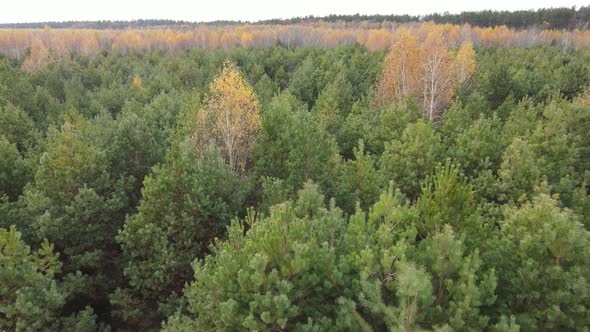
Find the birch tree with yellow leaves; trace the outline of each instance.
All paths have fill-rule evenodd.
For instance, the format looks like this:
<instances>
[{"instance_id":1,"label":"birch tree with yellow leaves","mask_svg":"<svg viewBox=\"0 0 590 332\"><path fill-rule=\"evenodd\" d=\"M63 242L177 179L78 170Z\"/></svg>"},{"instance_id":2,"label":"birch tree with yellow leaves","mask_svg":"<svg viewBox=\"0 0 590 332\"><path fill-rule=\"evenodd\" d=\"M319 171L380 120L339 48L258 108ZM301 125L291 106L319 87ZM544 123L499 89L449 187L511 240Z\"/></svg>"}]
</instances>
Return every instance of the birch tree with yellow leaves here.
<instances>
[{"instance_id":1,"label":"birch tree with yellow leaves","mask_svg":"<svg viewBox=\"0 0 590 332\"><path fill-rule=\"evenodd\" d=\"M455 61L455 74L458 84L462 84L468 80L475 71L477 65L475 57L475 51L472 43L468 41L462 44L457 53Z\"/></svg>"},{"instance_id":2,"label":"birch tree with yellow leaves","mask_svg":"<svg viewBox=\"0 0 590 332\"><path fill-rule=\"evenodd\" d=\"M41 40L37 39L32 42L30 49L30 54L23 63L21 68L25 71L32 71L38 68L44 67L51 62L51 57L50 50L45 46Z\"/></svg>"},{"instance_id":3,"label":"birch tree with yellow leaves","mask_svg":"<svg viewBox=\"0 0 590 332\"><path fill-rule=\"evenodd\" d=\"M423 115L430 120L436 120L450 103L458 86L468 80L476 69L475 52L471 43L467 42L460 47L456 55L451 52L443 30L439 29L429 32L423 43L418 46L418 39L409 31L403 28L397 31L396 41L391 48L385 59L381 79L377 82L376 95L376 104L381 106L393 103L398 103L411 96L421 102Z\"/></svg>"},{"instance_id":4,"label":"birch tree with yellow leaves","mask_svg":"<svg viewBox=\"0 0 590 332\"><path fill-rule=\"evenodd\" d=\"M455 82L453 72L453 64L454 60L441 32L439 31L432 31L427 37L421 49L423 53L421 70L422 96L422 108L425 116L430 120L436 119L449 103L454 93L455 87Z\"/></svg>"},{"instance_id":5,"label":"birch tree with yellow leaves","mask_svg":"<svg viewBox=\"0 0 590 332\"><path fill-rule=\"evenodd\" d=\"M205 100L205 107L198 112L196 126L193 137L198 149L205 150L206 145L213 143L222 146L227 161L231 169L240 173L244 173L250 164L251 151L260 132L261 122L258 101L251 86L246 82L235 65L226 60L220 73L209 86L210 91Z\"/></svg>"},{"instance_id":6,"label":"birch tree with yellow leaves","mask_svg":"<svg viewBox=\"0 0 590 332\"><path fill-rule=\"evenodd\" d=\"M416 91L419 77L420 51L418 44L418 40L408 29L402 28L398 30L394 43L384 61L384 67L382 77L378 84L377 91L377 95L382 102L401 101L407 96Z\"/></svg>"}]
</instances>

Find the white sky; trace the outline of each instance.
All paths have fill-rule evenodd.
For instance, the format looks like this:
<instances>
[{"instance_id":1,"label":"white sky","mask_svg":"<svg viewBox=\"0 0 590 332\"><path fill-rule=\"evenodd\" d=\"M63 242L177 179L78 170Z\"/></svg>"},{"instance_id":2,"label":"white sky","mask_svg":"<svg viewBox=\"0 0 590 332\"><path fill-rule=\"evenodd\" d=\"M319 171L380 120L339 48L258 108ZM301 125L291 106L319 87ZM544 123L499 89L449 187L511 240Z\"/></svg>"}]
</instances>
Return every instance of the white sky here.
<instances>
[{"instance_id":1,"label":"white sky","mask_svg":"<svg viewBox=\"0 0 590 332\"><path fill-rule=\"evenodd\" d=\"M505 10L532 9L554 7L566 7L587 5L589 1L571 0L499 0L489 1L467 0L336 0L285 0L281 1L257 0L209 0L205 1L193 0L73 0L2 0L0 15L0 23L38 22L80 20L124 20L158 18L193 21L232 20L246 20L251 21L274 18L286 18L311 15L320 16L331 14L410 14L414 15L448 11L452 13L464 11L490 9Z\"/></svg>"}]
</instances>

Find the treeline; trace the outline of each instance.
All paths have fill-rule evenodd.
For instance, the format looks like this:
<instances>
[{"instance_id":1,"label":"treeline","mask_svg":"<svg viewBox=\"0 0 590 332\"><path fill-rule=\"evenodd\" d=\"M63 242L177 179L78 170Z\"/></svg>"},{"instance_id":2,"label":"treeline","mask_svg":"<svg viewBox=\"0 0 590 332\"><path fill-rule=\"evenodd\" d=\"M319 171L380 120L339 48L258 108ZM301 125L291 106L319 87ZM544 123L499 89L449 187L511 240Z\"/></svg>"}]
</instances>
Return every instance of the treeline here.
<instances>
[{"instance_id":1,"label":"treeline","mask_svg":"<svg viewBox=\"0 0 590 332\"><path fill-rule=\"evenodd\" d=\"M0 23L0 28L11 29L42 29L47 27L55 29L96 29L100 30L105 29L114 29L118 30L130 28L142 28L165 27L169 27L188 26L193 24L192 22L179 20L157 19L137 19L139 20L123 21L112 21L108 20L92 21L74 21L52 22L11 23Z\"/></svg>"},{"instance_id":2,"label":"treeline","mask_svg":"<svg viewBox=\"0 0 590 332\"><path fill-rule=\"evenodd\" d=\"M446 13L436 13L425 15L362 15L358 14L352 15L331 15L324 17L306 17L281 20L277 19L262 21L256 23L281 24L295 24L322 21L335 23L340 22L381 22L385 21L399 23L421 22L432 21L439 24L468 24L478 27L486 27L505 26L516 29L524 29L534 27L545 29L564 29L568 30L579 29L587 29L590 21L590 6L583 6L576 9L575 7L545 8L534 10L504 11L487 10L481 11L469 11L456 14Z\"/></svg>"},{"instance_id":3,"label":"treeline","mask_svg":"<svg viewBox=\"0 0 590 332\"><path fill-rule=\"evenodd\" d=\"M189 21L179 20L157 19L139 19L128 21L112 21L108 20L92 21L73 21L51 22L14 23L0 23L0 29L42 29L46 28L57 29L80 29L103 30L121 30L133 28L145 29L150 28L172 28L176 29L183 28L193 28L197 25L205 24L209 26L238 25L246 24L247 22L240 21L220 20L201 23L197 23Z\"/></svg>"},{"instance_id":4,"label":"treeline","mask_svg":"<svg viewBox=\"0 0 590 332\"><path fill-rule=\"evenodd\" d=\"M0 330L60 331L147 330L189 331L237 330L358 331L417 330L490 330L496 331L585 330L590 324L590 93L590 51L551 47L473 49L469 42L451 49L439 31L431 32L422 43L406 30L387 54L357 45L328 48L239 48L172 52L158 51L74 56L23 72L21 59L0 56Z\"/></svg>"},{"instance_id":5,"label":"treeline","mask_svg":"<svg viewBox=\"0 0 590 332\"><path fill-rule=\"evenodd\" d=\"M58 29L115 29L165 27L176 28L183 27L194 27L201 24L214 26L223 25L238 25L247 24L270 25L283 25L306 24L322 22L338 23L342 22L351 23L359 23L363 22L374 23L388 22L401 24L415 22L426 22L430 21L440 24L453 24L458 25L469 24L476 27L488 27L505 26L516 29L524 29L534 27L545 29L587 29L590 21L590 6L583 6L577 9L574 7L544 8L536 10L500 11L490 10L462 12L458 14L444 13L436 13L425 15L362 15L358 14L350 15L330 15L323 17L308 16L285 19L272 19L253 22L235 21L230 20L206 22L194 22L179 20L153 19L143 19L128 21L111 21L107 20L97 21L38 22L32 23L6 23L0 24L0 28L23 29L39 29L47 27Z\"/></svg>"},{"instance_id":6,"label":"treeline","mask_svg":"<svg viewBox=\"0 0 590 332\"><path fill-rule=\"evenodd\" d=\"M418 43L423 43L431 33L441 33L445 45L452 48L457 47L463 43L470 42L478 47L530 47L542 45L552 45L560 47L563 53L590 46L590 30L549 30L531 29L517 30L502 26L491 28L481 28L468 25L436 24L431 22L398 24L388 22L372 23L335 23L321 22L298 25L242 25L232 26L224 25L214 26L200 25L193 29L136 29L114 30L64 29L0 29L0 50L6 54L19 59L26 58L22 69L32 70L56 61L67 59L76 54L91 55L102 53L116 53L125 54L159 49L176 52L193 48L212 49L221 48L225 50L238 46L253 47L281 45L288 48L315 47L330 48L345 45L362 44L371 51L388 49L403 35L408 32L416 38Z\"/></svg>"},{"instance_id":7,"label":"treeline","mask_svg":"<svg viewBox=\"0 0 590 332\"><path fill-rule=\"evenodd\" d=\"M520 29L536 26L545 29L564 29L568 30L577 29L587 29L590 21L590 6L583 6L577 9L575 7L569 8L545 8L536 10L506 11L498 11L488 10L476 12L462 12L459 14L432 14L424 16L422 19L427 21L431 20L437 23L464 24L467 23L474 26L485 27L491 27L504 25L511 28Z\"/></svg>"}]
</instances>

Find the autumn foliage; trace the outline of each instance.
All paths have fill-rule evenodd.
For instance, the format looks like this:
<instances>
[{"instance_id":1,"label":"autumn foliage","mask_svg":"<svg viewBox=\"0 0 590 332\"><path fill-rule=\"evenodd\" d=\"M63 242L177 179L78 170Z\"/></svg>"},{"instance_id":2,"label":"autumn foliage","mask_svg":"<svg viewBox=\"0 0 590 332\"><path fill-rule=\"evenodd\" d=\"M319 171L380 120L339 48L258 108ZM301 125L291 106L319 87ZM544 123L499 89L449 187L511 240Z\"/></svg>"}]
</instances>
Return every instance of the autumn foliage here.
<instances>
[{"instance_id":1,"label":"autumn foliage","mask_svg":"<svg viewBox=\"0 0 590 332\"><path fill-rule=\"evenodd\" d=\"M261 122L258 106L258 101L251 86L243 79L237 67L228 61L226 61L220 73L210 85L210 91L205 101L206 105L198 112L193 139L198 149L203 151L207 144L214 143L221 146L231 169L242 173L246 171L250 163L251 152L260 130Z\"/></svg>"},{"instance_id":2,"label":"autumn foliage","mask_svg":"<svg viewBox=\"0 0 590 332\"><path fill-rule=\"evenodd\" d=\"M484 40L468 25L406 24L345 22L330 24L306 21L299 25L276 26L276 31L256 25L132 29L113 31L40 29L10 34L16 53L0 54L0 331L395 331L590 331L590 48L576 50L575 31L565 34L529 31L527 37L511 29L490 29ZM560 37L564 43L535 47L515 47L543 41ZM486 47L498 43L512 47Z\"/></svg>"},{"instance_id":3,"label":"autumn foliage","mask_svg":"<svg viewBox=\"0 0 590 332\"><path fill-rule=\"evenodd\" d=\"M466 42L462 44L457 53L455 61L455 77L458 83L462 83L468 80L473 73L475 72L476 68L475 51L471 42Z\"/></svg>"},{"instance_id":4,"label":"autumn foliage","mask_svg":"<svg viewBox=\"0 0 590 332\"><path fill-rule=\"evenodd\" d=\"M342 22L317 22L288 24L198 25L189 27L185 26L162 28L153 27L144 29L130 28L123 30L101 30L68 28L62 29L0 29L0 52L18 58L26 57L28 48L31 52L23 68L30 70L59 59L67 57L70 53L87 54L95 54L102 50L123 54L136 51L160 49L167 51L176 51L192 48L215 49L220 48L226 50L234 46L255 47L266 47L280 43L288 48L309 46L322 47L334 47L359 43L371 50L389 49L392 44L408 42L401 37L411 35L421 43L425 41L430 33L435 30L442 31L446 42L451 48L470 41L474 46L483 47L505 46L525 47L554 44L566 49L579 49L590 45L590 30L545 30L533 27L528 29L513 29L505 26L485 27L474 27L470 25L436 24L431 21L404 23L364 21Z\"/></svg>"},{"instance_id":5,"label":"autumn foliage","mask_svg":"<svg viewBox=\"0 0 590 332\"><path fill-rule=\"evenodd\" d=\"M419 80L419 74L420 50L418 44L418 39L414 36L406 29L400 29L397 37L394 43L384 61L383 78L378 84L378 97L383 102L401 101L406 96L417 92L417 84Z\"/></svg>"},{"instance_id":6,"label":"autumn foliage","mask_svg":"<svg viewBox=\"0 0 590 332\"><path fill-rule=\"evenodd\" d=\"M421 79L422 91L422 108L425 115L432 120L448 105L455 89L455 84L453 72L454 68L453 63L454 59L447 45L445 44L443 35L440 32L436 31L429 34L425 42L422 47Z\"/></svg>"},{"instance_id":7,"label":"autumn foliage","mask_svg":"<svg viewBox=\"0 0 590 332\"><path fill-rule=\"evenodd\" d=\"M408 97L413 97L421 102L424 116L431 120L435 120L448 105L456 90L457 86L468 80L476 68L475 53L471 42L462 43L456 55L450 50L448 38L441 29L436 29L428 34L422 45L418 46L418 40L406 30L401 30L385 59L383 71L381 78L377 83L376 96L376 104L385 105L395 102L399 102Z\"/></svg>"},{"instance_id":8,"label":"autumn foliage","mask_svg":"<svg viewBox=\"0 0 590 332\"><path fill-rule=\"evenodd\" d=\"M65 59L69 57L68 51L63 43L61 44L54 45L54 48L50 48L46 47L42 40L35 39L32 42L30 49L30 54L25 60L22 65L22 69L25 71L31 71L45 66L50 63L60 60Z\"/></svg>"}]
</instances>

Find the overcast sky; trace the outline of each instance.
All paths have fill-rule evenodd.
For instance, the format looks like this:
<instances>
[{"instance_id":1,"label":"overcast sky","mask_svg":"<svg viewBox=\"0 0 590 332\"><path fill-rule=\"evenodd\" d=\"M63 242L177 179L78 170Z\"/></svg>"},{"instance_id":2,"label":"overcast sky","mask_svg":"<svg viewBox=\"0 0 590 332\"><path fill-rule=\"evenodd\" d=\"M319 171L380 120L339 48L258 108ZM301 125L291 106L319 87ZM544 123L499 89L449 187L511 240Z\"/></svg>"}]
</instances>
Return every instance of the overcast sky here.
<instances>
[{"instance_id":1,"label":"overcast sky","mask_svg":"<svg viewBox=\"0 0 590 332\"><path fill-rule=\"evenodd\" d=\"M488 1L466 0L327 0L285 0L281 1L255 0L209 0L203 1L193 0L27 0L4 0L0 14L0 23L11 23L79 20L126 20L156 18L193 21L232 20L244 20L253 21L274 18L286 18L311 15L320 16L331 14L424 14L447 11L453 13L464 11L490 9L505 10L532 9L552 7L566 7L587 5L588 1L568 0L500 0Z\"/></svg>"}]
</instances>

